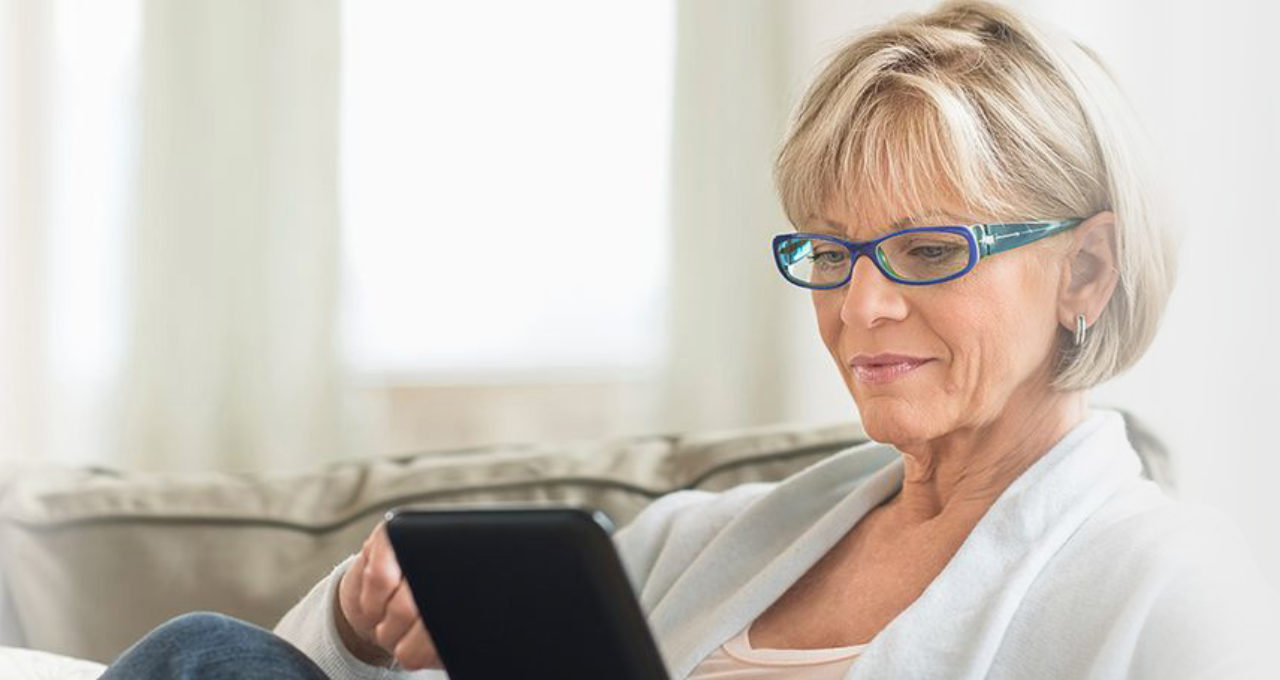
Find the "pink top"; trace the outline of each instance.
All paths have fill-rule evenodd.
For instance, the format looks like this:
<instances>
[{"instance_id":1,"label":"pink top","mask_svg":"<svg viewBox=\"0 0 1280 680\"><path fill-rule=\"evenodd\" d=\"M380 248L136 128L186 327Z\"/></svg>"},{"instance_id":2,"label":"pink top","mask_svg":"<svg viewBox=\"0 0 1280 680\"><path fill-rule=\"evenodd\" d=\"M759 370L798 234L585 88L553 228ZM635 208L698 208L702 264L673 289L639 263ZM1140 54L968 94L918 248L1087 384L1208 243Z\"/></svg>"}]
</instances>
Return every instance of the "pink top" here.
<instances>
[{"instance_id":1,"label":"pink top","mask_svg":"<svg viewBox=\"0 0 1280 680\"><path fill-rule=\"evenodd\" d=\"M789 649L751 648L748 637L749 625L706 658L691 673L688 680L768 680L784 678L788 680L839 680L844 678L856 657L865 648L866 644L835 648L815 649Z\"/></svg>"}]
</instances>

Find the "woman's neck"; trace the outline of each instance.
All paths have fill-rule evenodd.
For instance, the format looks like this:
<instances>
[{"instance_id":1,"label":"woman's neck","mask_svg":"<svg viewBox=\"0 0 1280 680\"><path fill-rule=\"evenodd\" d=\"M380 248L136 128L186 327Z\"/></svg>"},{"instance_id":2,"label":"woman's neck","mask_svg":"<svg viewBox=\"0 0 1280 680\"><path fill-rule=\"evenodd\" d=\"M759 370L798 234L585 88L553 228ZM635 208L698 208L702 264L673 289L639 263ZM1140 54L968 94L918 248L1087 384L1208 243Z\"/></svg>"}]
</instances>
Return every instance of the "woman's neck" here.
<instances>
[{"instance_id":1,"label":"woman's neck","mask_svg":"<svg viewBox=\"0 0 1280 680\"><path fill-rule=\"evenodd\" d=\"M882 521L901 530L953 527L971 528L1009 485L1084 419L1087 409L1084 392L1057 392L1024 408L1011 406L990 422L957 430L942 437L900 450L904 457L904 480L900 491L877 509Z\"/></svg>"}]
</instances>

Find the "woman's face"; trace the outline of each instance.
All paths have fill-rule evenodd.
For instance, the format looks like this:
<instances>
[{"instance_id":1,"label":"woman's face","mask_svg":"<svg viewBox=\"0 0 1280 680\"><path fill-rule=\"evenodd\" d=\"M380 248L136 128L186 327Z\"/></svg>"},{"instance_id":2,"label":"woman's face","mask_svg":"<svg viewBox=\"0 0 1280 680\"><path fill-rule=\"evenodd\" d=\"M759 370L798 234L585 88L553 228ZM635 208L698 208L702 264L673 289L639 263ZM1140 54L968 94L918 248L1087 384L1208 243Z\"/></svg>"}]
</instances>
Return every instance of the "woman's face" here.
<instances>
[{"instance_id":1,"label":"woman's face","mask_svg":"<svg viewBox=\"0 0 1280 680\"><path fill-rule=\"evenodd\" d=\"M821 336L859 409L863 424L871 438L899 446L931 440L961 429L979 427L1044 399L1048 394L1057 322L1055 310L1060 270L1050 249L1033 244L985 258L964 277L938 284L914 287L891 282L866 258L858 259L848 285L834 290L812 292ZM990 221L944 211L895 226L901 215L882 214L867 220L846 212L827 213L808 230L824 231L862 242L904 227L972 223ZM911 357L924 361L876 366L875 356L889 354Z\"/></svg>"}]
</instances>

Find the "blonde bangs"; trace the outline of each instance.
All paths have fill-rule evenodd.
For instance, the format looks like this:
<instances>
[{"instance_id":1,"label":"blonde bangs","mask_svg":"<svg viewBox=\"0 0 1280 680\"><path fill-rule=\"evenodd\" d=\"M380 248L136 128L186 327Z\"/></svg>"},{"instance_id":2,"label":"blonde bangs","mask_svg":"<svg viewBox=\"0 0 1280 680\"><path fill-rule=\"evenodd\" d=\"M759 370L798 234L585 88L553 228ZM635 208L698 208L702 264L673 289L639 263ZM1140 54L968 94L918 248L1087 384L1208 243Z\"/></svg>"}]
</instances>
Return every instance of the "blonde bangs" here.
<instances>
[{"instance_id":1,"label":"blonde bangs","mask_svg":"<svg viewBox=\"0 0 1280 680\"><path fill-rule=\"evenodd\" d=\"M943 204L992 219L1021 219L1021 215L1039 212L1064 213L1065 207L1059 204L1040 205L1028 187L1030 175L1019 171L1016 154L1008 153L985 125L986 115L960 90L916 74L889 71L859 84L847 79L841 84L856 91L831 93L824 107L814 107L807 125L798 123L779 156L775 176L786 216L798 229L837 205L862 219L881 221L909 216L925 216ZM856 102L852 110L844 110L843 121L833 121L842 101Z\"/></svg>"},{"instance_id":2,"label":"blonde bangs","mask_svg":"<svg viewBox=\"0 0 1280 680\"><path fill-rule=\"evenodd\" d=\"M999 169L989 137L968 123L974 119L966 115L948 115L939 102L958 110L965 105L948 92L934 92L924 97L914 85L892 82L910 80L914 77L895 73L876 89L853 133L843 140L832 140L840 150L836 173L826 179L817 205L797 206L797 215L817 215L832 205L829 201L842 201L851 214L876 223L908 216L923 217L946 205L972 215L997 216L1015 213L1018 207L1002 195Z\"/></svg>"}]
</instances>

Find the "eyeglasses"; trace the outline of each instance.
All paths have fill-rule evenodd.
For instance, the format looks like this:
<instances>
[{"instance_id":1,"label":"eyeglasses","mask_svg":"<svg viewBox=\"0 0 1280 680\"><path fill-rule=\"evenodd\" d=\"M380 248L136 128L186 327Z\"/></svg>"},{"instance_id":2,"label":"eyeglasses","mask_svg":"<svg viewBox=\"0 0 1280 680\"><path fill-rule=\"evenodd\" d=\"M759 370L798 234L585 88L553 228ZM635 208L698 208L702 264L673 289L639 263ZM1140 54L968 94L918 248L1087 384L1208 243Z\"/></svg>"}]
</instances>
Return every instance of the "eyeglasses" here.
<instances>
[{"instance_id":1,"label":"eyeglasses","mask_svg":"<svg viewBox=\"0 0 1280 680\"><path fill-rule=\"evenodd\" d=\"M910 228L888 234L874 240L857 242L826 234L796 233L776 235L772 242L774 259L783 277L793 284L810 289L830 289L842 287L850 280L855 262L861 256L867 256L887 279L909 285L928 285L953 280L969 272L981 258L1018 247L1076 226L1084 220L1074 218L1064 220L958 226L937 226Z\"/></svg>"}]
</instances>

